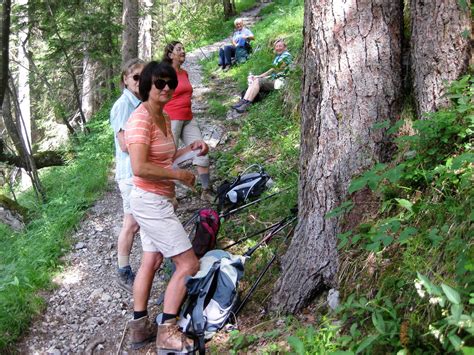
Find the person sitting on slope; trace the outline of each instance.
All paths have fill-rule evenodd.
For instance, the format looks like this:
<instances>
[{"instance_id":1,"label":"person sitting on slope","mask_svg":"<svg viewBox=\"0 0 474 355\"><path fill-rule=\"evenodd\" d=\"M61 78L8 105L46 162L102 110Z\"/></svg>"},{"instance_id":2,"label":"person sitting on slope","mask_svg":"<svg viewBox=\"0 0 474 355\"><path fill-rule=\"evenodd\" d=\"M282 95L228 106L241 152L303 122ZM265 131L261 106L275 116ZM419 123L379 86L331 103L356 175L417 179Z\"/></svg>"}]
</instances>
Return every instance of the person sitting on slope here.
<instances>
[{"instance_id":1,"label":"person sitting on slope","mask_svg":"<svg viewBox=\"0 0 474 355\"><path fill-rule=\"evenodd\" d=\"M272 67L267 71L259 75L249 77L250 85L246 91L244 97L236 104L231 107L238 112L243 113L246 111L260 91L271 91L275 89L279 89L284 85L284 81L288 74L293 59L291 55L287 50L287 45L283 39L277 39L274 43L274 50L276 55L272 63Z\"/></svg>"}]
</instances>

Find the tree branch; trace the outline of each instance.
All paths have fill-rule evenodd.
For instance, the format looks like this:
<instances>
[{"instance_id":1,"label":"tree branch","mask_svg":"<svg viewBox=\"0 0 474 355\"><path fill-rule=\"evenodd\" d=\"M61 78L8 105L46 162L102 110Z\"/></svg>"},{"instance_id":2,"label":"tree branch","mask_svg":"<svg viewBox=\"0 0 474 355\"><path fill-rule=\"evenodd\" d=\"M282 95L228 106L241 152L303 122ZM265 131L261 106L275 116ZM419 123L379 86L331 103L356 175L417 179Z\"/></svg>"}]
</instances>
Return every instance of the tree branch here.
<instances>
[{"instance_id":1,"label":"tree branch","mask_svg":"<svg viewBox=\"0 0 474 355\"><path fill-rule=\"evenodd\" d=\"M65 164L65 160L62 152L58 151L46 151L33 154L32 159L34 160L36 168L39 169L46 167L55 166L60 166ZM0 152L0 162L4 163L28 170L28 166L25 163L22 157L9 153Z\"/></svg>"}]
</instances>

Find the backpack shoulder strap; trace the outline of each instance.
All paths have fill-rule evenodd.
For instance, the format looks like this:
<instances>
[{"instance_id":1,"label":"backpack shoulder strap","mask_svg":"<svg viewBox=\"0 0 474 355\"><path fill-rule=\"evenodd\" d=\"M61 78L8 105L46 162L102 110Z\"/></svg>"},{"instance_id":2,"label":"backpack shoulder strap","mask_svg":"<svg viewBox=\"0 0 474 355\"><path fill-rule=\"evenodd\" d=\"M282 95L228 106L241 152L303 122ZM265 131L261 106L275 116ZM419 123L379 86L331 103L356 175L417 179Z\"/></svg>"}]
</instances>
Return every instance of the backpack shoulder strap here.
<instances>
[{"instance_id":1,"label":"backpack shoulder strap","mask_svg":"<svg viewBox=\"0 0 474 355\"><path fill-rule=\"evenodd\" d=\"M205 353L204 335L205 337L205 322L203 313L205 300L211 286L215 277L220 266L220 260L217 260L212 266L208 273L204 287L200 291L192 313L192 320L194 332L196 336L198 341L199 351L200 355Z\"/></svg>"}]
</instances>

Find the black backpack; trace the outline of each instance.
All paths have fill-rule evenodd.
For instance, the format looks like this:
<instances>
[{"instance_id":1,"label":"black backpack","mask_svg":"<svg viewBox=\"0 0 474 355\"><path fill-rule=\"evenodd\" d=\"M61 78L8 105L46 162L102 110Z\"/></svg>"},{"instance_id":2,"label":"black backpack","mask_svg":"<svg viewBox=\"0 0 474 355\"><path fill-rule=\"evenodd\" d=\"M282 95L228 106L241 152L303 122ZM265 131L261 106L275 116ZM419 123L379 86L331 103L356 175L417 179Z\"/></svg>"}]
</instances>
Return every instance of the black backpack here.
<instances>
[{"instance_id":1,"label":"black backpack","mask_svg":"<svg viewBox=\"0 0 474 355\"><path fill-rule=\"evenodd\" d=\"M259 196L272 182L270 177L259 164L254 164L245 169L234 181L230 182L226 180L218 187L216 199L218 202L218 210L222 209L224 205L230 205L232 208L240 203L248 201L248 199ZM250 172L253 168L257 172Z\"/></svg>"}]
</instances>

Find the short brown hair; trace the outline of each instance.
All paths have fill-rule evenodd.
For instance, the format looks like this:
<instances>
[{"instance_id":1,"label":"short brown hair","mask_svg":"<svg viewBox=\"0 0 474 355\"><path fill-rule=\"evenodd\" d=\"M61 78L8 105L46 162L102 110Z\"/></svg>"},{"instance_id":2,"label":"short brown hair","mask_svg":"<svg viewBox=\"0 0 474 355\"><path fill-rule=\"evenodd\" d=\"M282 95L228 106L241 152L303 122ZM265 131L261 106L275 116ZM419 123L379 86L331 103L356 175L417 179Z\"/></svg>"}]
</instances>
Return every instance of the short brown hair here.
<instances>
[{"instance_id":1,"label":"short brown hair","mask_svg":"<svg viewBox=\"0 0 474 355\"><path fill-rule=\"evenodd\" d=\"M120 86L122 89L125 88L124 77L125 76L129 74L134 69L139 66L145 66L146 63L142 60L138 58L132 58L123 64L121 68Z\"/></svg>"}]
</instances>

